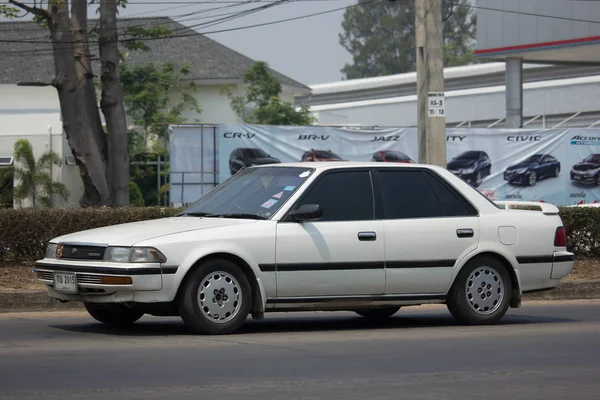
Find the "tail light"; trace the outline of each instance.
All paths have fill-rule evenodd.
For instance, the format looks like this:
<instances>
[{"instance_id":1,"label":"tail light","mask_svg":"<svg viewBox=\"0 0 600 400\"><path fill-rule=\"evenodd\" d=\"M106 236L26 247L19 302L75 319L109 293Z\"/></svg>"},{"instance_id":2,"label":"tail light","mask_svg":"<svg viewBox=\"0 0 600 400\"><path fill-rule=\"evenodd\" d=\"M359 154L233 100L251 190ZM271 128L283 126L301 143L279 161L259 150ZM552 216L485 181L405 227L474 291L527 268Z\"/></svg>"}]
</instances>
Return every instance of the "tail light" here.
<instances>
[{"instance_id":1,"label":"tail light","mask_svg":"<svg viewBox=\"0 0 600 400\"><path fill-rule=\"evenodd\" d=\"M561 226L556 229L555 233L554 242L554 246L557 247L566 247L567 245L566 231L564 227Z\"/></svg>"}]
</instances>

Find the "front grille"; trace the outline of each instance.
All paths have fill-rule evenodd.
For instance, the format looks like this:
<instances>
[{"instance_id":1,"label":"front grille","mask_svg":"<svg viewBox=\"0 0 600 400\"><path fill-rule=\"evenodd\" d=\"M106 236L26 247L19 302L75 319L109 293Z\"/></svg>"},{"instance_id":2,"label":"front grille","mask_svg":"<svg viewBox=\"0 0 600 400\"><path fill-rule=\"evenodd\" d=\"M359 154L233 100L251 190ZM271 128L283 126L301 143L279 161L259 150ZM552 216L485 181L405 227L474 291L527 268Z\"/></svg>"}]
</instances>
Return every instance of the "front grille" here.
<instances>
[{"instance_id":1,"label":"front grille","mask_svg":"<svg viewBox=\"0 0 600 400\"><path fill-rule=\"evenodd\" d=\"M58 249L58 254L59 258L63 259L78 260L103 260L106 249L106 247L98 246L85 246L87 245L80 246L69 244L60 245Z\"/></svg>"},{"instance_id":2,"label":"front grille","mask_svg":"<svg viewBox=\"0 0 600 400\"><path fill-rule=\"evenodd\" d=\"M101 284L101 277L96 275L82 274L76 274L77 282L79 284ZM50 281L54 282L53 272L47 271L41 271L42 276L42 280Z\"/></svg>"}]
</instances>

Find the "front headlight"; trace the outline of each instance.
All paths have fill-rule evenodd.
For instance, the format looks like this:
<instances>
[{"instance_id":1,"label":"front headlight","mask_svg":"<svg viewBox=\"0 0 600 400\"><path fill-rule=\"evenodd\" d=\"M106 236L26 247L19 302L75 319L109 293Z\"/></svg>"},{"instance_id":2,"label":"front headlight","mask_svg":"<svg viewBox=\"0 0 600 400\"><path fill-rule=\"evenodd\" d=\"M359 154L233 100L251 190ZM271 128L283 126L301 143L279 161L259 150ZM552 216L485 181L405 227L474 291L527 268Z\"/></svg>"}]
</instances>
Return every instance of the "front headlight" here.
<instances>
[{"instance_id":1,"label":"front headlight","mask_svg":"<svg viewBox=\"0 0 600 400\"><path fill-rule=\"evenodd\" d=\"M57 258L57 254L58 244L56 243L50 243L47 248L46 257L47 258L51 259L55 259Z\"/></svg>"},{"instance_id":2,"label":"front headlight","mask_svg":"<svg viewBox=\"0 0 600 400\"><path fill-rule=\"evenodd\" d=\"M105 253L104 260L109 262L124 263L162 263L166 262L166 257L161 252L154 248L148 247L108 247Z\"/></svg>"},{"instance_id":3,"label":"front headlight","mask_svg":"<svg viewBox=\"0 0 600 400\"><path fill-rule=\"evenodd\" d=\"M463 169L462 173L467 174L475 173L474 172L476 168L474 167L470 167L472 168L467 168Z\"/></svg>"}]
</instances>

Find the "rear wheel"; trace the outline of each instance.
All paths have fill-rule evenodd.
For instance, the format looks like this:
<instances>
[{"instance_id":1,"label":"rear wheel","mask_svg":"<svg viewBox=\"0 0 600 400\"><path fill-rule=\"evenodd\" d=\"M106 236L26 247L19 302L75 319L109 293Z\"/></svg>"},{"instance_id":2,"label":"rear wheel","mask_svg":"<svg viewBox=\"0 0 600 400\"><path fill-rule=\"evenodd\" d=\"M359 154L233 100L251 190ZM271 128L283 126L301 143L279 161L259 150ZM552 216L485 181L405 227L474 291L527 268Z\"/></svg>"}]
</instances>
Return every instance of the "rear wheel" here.
<instances>
[{"instance_id":1,"label":"rear wheel","mask_svg":"<svg viewBox=\"0 0 600 400\"><path fill-rule=\"evenodd\" d=\"M509 308L512 289L512 282L506 266L492 257L482 256L475 258L467 263L459 273L447 297L447 307L451 313L459 322L472 325L491 324L498 322L505 314Z\"/></svg>"},{"instance_id":2,"label":"rear wheel","mask_svg":"<svg viewBox=\"0 0 600 400\"><path fill-rule=\"evenodd\" d=\"M85 302L84 306L89 314L98 321L111 326L124 326L133 324L143 316L145 312L130 308L122 304L107 304L89 303Z\"/></svg>"},{"instance_id":3,"label":"rear wheel","mask_svg":"<svg viewBox=\"0 0 600 400\"><path fill-rule=\"evenodd\" d=\"M400 307L387 307L383 308L365 309L355 311L357 314L366 318L376 320L385 319L390 317L399 311Z\"/></svg>"},{"instance_id":4,"label":"rear wheel","mask_svg":"<svg viewBox=\"0 0 600 400\"><path fill-rule=\"evenodd\" d=\"M178 300L178 308L183 321L192 332L202 334L226 334L234 332L244 323L250 311L252 303L252 294L250 284L246 276L238 266L228 260L216 259L206 262L198 268L191 272L190 276L184 282L181 295Z\"/></svg>"}]
</instances>

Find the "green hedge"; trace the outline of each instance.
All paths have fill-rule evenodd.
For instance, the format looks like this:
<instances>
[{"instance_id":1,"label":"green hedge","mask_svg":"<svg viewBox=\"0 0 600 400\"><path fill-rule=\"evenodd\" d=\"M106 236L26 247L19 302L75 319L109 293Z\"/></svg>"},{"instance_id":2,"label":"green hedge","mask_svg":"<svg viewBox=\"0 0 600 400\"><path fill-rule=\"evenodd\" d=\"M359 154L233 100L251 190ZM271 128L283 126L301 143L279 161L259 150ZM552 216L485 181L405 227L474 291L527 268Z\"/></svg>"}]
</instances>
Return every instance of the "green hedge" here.
<instances>
[{"instance_id":1,"label":"green hedge","mask_svg":"<svg viewBox=\"0 0 600 400\"><path fill-rule=\"evenodd\" d=\"M114 209L105 208L69 209L64 210L54 209L34 209L0 210L0 263L7 264L30 263L45 256L45 251L48 241L55 237L83 230L124 223L155 219L173 216L181 211L182 209L153 207L127 207Z\"/></svg>"},{"instance_id":2,"label":"green hedge","mask_svg":"<svg viewBox=\"0 0 600 400\"><path fill-rule=\"evenodd\" d=\"M44 257L46 245L51 238L87 229L124 223L168 217L179 213L182 209L151 207L132 207L115 209L104 208L98 209L70 209L66 210L44 209L0 210L0 263L7 264L29 263ZM600 257L600 208L571 208L561 208L561 215L568 234L568 249L581 257Z\"/></svg>"}]
</instances>

